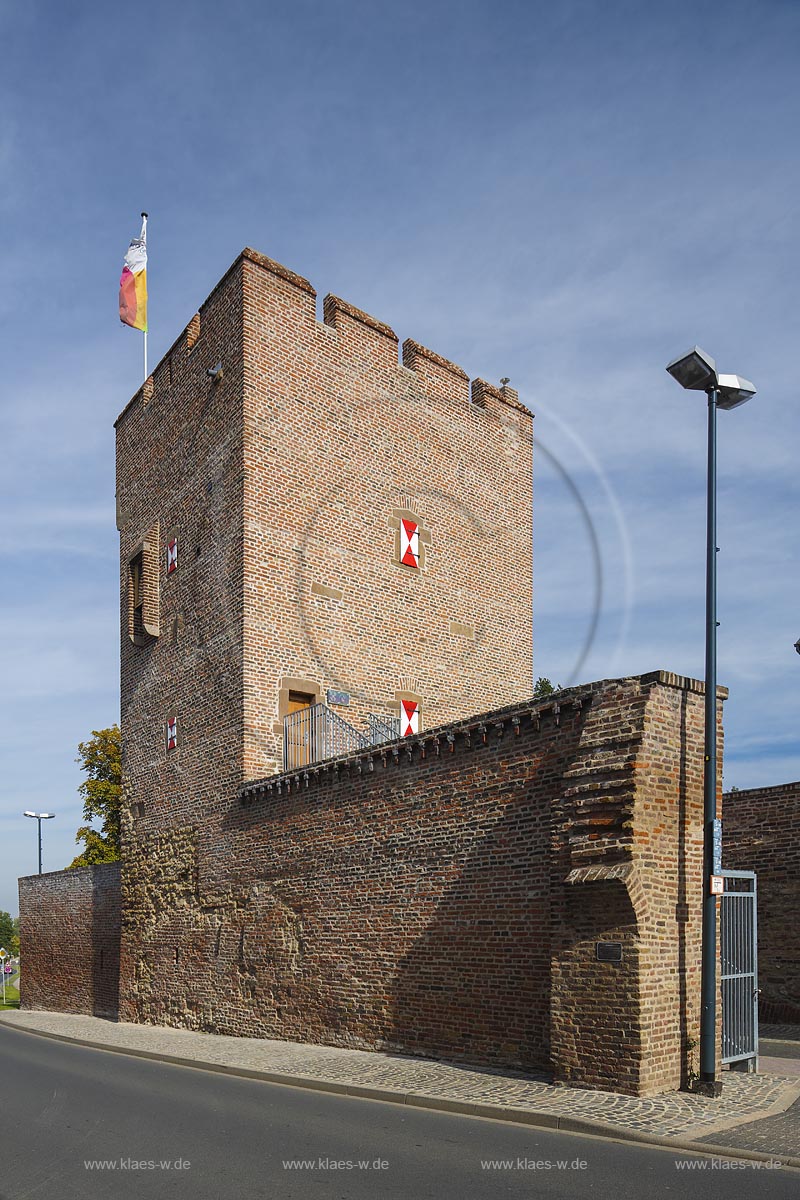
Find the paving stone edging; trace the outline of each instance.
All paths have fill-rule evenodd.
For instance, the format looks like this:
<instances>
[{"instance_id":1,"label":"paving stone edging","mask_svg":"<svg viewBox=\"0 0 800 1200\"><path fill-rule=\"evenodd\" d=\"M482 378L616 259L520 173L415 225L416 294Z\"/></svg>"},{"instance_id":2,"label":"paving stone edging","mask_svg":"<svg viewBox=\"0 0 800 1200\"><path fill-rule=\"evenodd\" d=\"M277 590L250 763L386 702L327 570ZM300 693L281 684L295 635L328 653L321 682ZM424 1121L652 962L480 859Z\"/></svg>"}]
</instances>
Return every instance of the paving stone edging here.
<instances>
[{"instance_id":1,"label":"paving stone edging","mask_svg":"<svg viewBox=\"0 0 800 1200\"><path fill-rule=\"evenodd\" d=\"M269 1071L187 1057L68 1035L23 1024L17 1019L8 1019L8 1011L0 1011L0 1022L10 1028L39 1037L108 1052L226 1075L327 1093L531 1126L713 1156L717 1155L744 1160L779 1163L800 1169L800 1157L769 1153L661 1135L595 1119L558 1114L501 1104L457 1099L373 1085L346 1083L284 1071ZM785 1112L800 1096L800 1082L785 1081L782 1095L771 1105L755 1115L728 1119L707 1133L718 1133Z\"/></svg>"}]
</instances>

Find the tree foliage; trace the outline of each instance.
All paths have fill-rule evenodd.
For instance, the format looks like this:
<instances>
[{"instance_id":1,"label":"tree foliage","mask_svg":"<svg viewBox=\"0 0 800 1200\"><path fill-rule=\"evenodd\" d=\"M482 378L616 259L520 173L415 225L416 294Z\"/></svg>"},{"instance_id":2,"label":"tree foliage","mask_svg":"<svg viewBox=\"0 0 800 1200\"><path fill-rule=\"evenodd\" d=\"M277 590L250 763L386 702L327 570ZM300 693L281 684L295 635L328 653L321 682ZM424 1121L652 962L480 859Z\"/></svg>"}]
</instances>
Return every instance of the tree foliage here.
<instances>
[{"instance_id":1,"label":"tree foliage","mask_svg":"<svg viewBox=\"0 0 800 1200\"><path fill-rule=\"evenodd\" d=\"M4 911L0 911L0 948L4 948L10 956L16 956L19 952L18 918L12 918L8 912Z\"/></svg>"},{"instance_id":2,"label":"tree foliage","mask_svg":"<svg viewBox=\"0 0 800 1200\"><path fill-rule=\"evenodd\" d=\"M545 677L539 677L535 683L533 694L533 699L542 699L561 690L561 685L553 685L551 681Z\"/></svg>"},{"instance_id":3,"label":"tree foliage","mask_svg":"<svg viewBox=\"0 0 800 1200\"><path fill-rule=\"evenodd\" d=\"M84 800L83 813L86 824L77 831L75 842L84 844L84 851L73 860L69 867L79 867L118 860L120 856L121 747L120 728L115 724L108 728L92 732L91 738L78 746L79 755L76 759L87 776L79 788ZM88 823L97 819L102 823L99 830Z\"/></svg>"}]
</instances>

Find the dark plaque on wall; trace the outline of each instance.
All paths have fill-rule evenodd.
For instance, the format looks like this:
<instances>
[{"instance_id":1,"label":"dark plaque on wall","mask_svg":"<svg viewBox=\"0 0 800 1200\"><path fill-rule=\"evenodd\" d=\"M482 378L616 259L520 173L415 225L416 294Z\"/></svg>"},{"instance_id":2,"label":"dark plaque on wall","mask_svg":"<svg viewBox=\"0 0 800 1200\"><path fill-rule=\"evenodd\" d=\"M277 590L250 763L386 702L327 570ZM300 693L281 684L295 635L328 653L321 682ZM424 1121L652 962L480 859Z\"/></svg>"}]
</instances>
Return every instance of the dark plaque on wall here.
<instances>
[{"instance_id":1,"label":"dark plaque on wall","mask_svg":"<svg viewBox=\"0 0 800 1200\"><path fill-rule=\"evenodd\" d=\"M618 942L596 942L596 960L603 962L620 962L622 959L622 943Z\"/></svg>"}]
</instances>

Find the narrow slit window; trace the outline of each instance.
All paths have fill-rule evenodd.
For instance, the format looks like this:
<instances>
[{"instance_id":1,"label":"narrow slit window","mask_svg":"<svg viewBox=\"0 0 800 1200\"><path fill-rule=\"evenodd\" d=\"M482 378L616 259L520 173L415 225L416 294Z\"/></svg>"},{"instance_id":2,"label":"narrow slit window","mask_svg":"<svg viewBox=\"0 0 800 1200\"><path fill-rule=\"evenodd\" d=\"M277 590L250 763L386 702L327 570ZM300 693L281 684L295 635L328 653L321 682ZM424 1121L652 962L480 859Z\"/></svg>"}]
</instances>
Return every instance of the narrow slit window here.
<instances>
[{"instance_id":1,"label":"narrow slit window","mask_svg":"<svg viewBox=\"0 0 800 1200\"><path fill-rule=\"evenodd\" d=\"M402 518L400 522L400 540L399 547L400 555L399 560L403 565L419 569L419 525L410 519Z\"/></svg>"},{"instance_id":2,"label":"narrow slit window","mask_svg":"<svg viewBox=\"0 0 800 1200\"><path fill-rule=\"evenodd\" d=\"M129 560L128 569L128 630L131 640L138 646L147 645L147 639L159 637L159 524L157 521L150 529Z\"/></svg>"},{"instance_id":3,"label":"narrow slit window","mask_svg":"<svg viewBox=\"0 0 800 1200\"><path fill-rule=\"evenodd\" d=\"M401 698L400 705L400 716L401 734L405 737L412 736L418 733L420 728L420 706L418 702Z\"/></svg>"},{"instance_id":4,"label":"narrow slit window","mask_svg":"<svg viewBox=\"0 0 800 1200\"><path fill-rule=\"evenodd\" d=\"M144 566L143 553L140 552L131 560L129 570L130 608L129 607L130 621L129 632L134 643L141 644L145 643L144 614Z\"/></svg>"}]
</instances>

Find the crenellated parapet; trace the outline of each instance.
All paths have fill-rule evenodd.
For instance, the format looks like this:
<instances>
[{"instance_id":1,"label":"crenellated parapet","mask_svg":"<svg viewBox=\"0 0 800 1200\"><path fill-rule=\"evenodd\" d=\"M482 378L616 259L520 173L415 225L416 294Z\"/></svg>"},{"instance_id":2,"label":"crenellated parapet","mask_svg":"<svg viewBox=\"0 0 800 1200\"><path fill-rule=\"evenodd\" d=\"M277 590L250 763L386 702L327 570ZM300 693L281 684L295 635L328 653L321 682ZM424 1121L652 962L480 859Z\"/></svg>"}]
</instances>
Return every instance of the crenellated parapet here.
<instances>
[{"instance_id":1,"label":"crenellated parapet","mask_svg":"<svg viewBox=\"0 0 800 1200\"><path fill-rule=\"evenodd\" d=\"M388 387L401 370L413 372L421 389L431 400L467 405L472 409L514 420L513 414L519 414L525 425L533 415L519 399L518 391L506 385L497 387L480 378L472 380L462 367L411 338L404 339L398 359L399 337L389 325L331 292L323 299L323 321L317 321L317 292L309 280L250 247L244 249L123 411L120 421L138 404L146 407L154 397L165 395L184 375L189 357L204 344L206 310L214 308L232 275L240 270L258 268L259 284L251 290L260 311L268 320L296 325L300 343L318 334L324 338L335 335L339 357L370 366L372 370L388 372Z\"/></svg>"}]
</instances>

